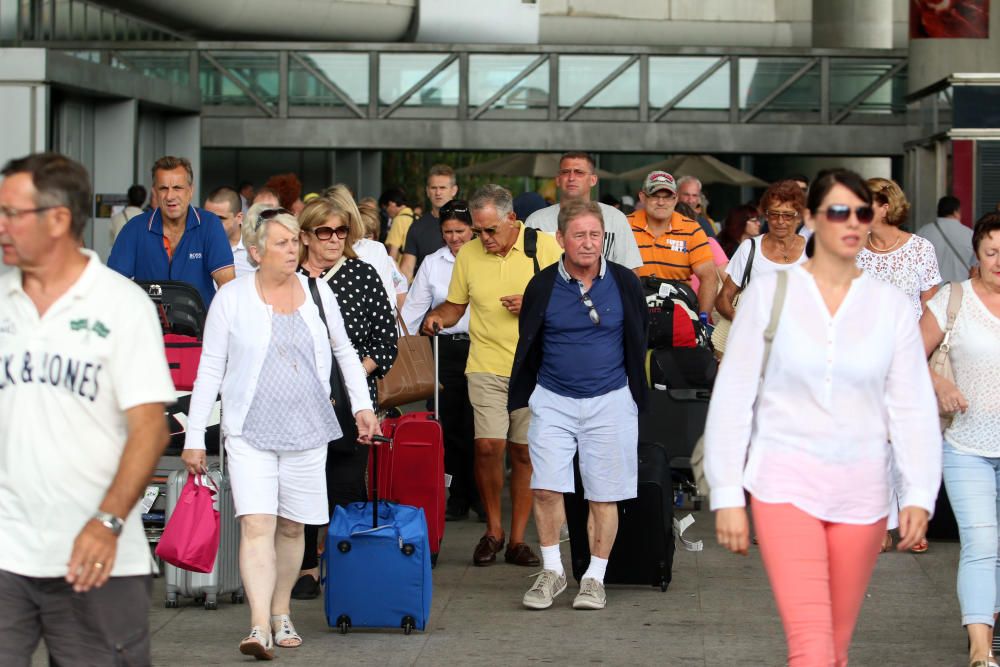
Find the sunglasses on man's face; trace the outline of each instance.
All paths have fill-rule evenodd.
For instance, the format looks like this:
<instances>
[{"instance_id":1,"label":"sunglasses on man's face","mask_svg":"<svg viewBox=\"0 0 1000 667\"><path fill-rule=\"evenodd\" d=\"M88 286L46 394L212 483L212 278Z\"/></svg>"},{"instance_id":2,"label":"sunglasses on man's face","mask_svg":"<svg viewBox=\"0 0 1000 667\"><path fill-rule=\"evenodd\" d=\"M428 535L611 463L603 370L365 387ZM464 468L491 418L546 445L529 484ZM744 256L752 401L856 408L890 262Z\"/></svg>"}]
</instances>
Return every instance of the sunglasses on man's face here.
<instances>
[{"instance_id":1,"label":"sunglasses on man's face","mask_svg":"<svg viewBox=\"0 0 1000 667\"><path fill-rule=\"evenodd\" d=\"M331 227L327 226L321 226L310 231L318 239L322 241L330 240L335 234L339 240L344 240L348 236L349 230L348 226Z\"/></svg>"},{"instance_id":2,"label":"sunglasses on man's face","mask_svg":"<svg viewBox=\"0 0 1000 667\"><path fill-rule=\"evenodd\" d=\"M292 215L290 211L284 208L276 208L274 209L268 209L260 212L255 223L255 231L265 222L274 218L282 214Z\"/></svg>"},{"instance_id":3,"label":"sunglasses on man's face","mask_svg":"<svg viewBox=\"0 0 1000 667\"><path fill-rule=\"evenodd\" d=\"M870 206L866 205L857 207L853 209L846 205L835 204L828 207L822 212L830 222L841 223L847 222L850 218L852 210L860 224L868 224L872 222L874 217L874 209Z\"/></svg>"}]
</instances>

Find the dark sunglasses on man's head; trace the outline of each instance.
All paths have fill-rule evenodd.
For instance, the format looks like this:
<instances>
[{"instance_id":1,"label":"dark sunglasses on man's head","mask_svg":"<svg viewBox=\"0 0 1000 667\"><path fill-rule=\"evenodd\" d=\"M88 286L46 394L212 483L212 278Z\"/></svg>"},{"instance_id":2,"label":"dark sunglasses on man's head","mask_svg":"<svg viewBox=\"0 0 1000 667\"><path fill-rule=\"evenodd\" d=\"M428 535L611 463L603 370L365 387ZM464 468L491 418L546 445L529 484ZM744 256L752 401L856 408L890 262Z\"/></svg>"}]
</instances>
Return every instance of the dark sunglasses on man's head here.
<instances>
[{"instance_id":1,"label":"dark sunglasses on man's head","mask_svg":"<svg viewBox=\"0 0 1000 667\"><path fill-rule=\"evenodd\" d=\"M260 212L255 223L255 230L259 228L264 222L272 219L282 214L292 215L290 211L284 208L277 208L273 209L268 209Z\"/></svg>"},{"instance_id":2,"label":"dark sunglasses on man's head","mask_svg":"<svg viewBox=\"0 0 1000 667\"><path fill-rule=\"evenodd\" d=\"M311 233L316 236L316 238L322 241L330 240L335 234L339 240L343 240L347 238L349 231L349 226L341 226L335 227L323 226L311 230Z\"/></svg>"},{"instance_id":3,"label":"dark sunglasses on man's head","mask_svg":"<svg viewBox=\"0 0 1000 667\"><path fill-rule=\"evenodd\" d=\"M853 209L846 205L835 204L828 207L822 212L830 222L842 223L848 221L853 211L859 223L868 224L872 222L874 217L874 209L870 206L866 205L857 207Z\"/></svg>"}]
</instances>

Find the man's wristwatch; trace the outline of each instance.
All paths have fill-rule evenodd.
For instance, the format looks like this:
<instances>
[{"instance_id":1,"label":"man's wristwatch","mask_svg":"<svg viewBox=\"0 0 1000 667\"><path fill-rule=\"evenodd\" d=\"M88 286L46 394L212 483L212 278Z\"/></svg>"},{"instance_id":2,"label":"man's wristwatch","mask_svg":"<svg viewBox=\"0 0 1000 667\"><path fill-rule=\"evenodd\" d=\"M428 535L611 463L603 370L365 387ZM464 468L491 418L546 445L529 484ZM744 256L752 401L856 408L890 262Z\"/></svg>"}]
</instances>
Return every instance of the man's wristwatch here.
<instances>
[{"instance_id":1,"label":"man's wristwatch","mask_svg":"<svg viewBox=\"0 0 1000 667\"><path fill-rule=\"evenodd\" d=\"M120 535L125 521L108 512L98 511L91 518L99 522L111 531L116 536Z\"/></svg>"}]
</instances>

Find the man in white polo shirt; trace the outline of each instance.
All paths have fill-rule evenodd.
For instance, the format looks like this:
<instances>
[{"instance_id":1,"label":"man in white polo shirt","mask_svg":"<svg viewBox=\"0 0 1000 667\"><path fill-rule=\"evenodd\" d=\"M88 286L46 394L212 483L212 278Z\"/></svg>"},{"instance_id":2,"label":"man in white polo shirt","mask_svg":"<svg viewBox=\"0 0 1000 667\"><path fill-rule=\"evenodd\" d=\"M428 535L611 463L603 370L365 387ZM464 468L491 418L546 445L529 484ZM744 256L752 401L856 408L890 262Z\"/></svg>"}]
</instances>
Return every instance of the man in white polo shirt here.
<instances>
[{"instance_id":1,"label":"man in white polo shirt","mask_svg":"<svg viewBox=\"0 0 1000 667\"><path fill-rule=\"evenodd\" d=\"M155 308L140 288L101 264L95 253L79 249L91 204L91 190L84 167L61 155L46 152L11 161L3 168L0 184L0 246L4 264L15 267L0 279L0 560L0 665L28 665L42 636L53 664L149 664L150 658L148 623L152 565L137 503L168 440L163 406L175 398Z\"/></svg>"}]
</instances>

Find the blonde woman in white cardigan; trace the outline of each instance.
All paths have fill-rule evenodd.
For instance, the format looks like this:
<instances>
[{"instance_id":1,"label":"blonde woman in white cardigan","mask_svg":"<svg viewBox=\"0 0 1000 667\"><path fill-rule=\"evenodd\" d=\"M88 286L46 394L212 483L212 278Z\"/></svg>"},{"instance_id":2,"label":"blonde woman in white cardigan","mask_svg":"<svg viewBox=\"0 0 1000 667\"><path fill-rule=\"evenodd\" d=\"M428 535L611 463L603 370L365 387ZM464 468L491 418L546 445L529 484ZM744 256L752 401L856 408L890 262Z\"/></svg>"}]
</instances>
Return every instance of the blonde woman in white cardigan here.
<instances>
[{"instance_id":1,"label":"blonde woman in white cardigan","mask_svg":"<svg viewBox=\"0 0 1000 667\"><path fill-rule=\"evenodd\" d=\"M244 244L257 271L234 280L217 293L208 315L199 370L193 393L183 460L191 474L205 470L204 435L212 405L221 389L223 410L222 425L234 502L241 529L240 569L251 612L251 632L240 644L240 652L261 659L272 659L274 645L289 649L302 643L289 617L290 596L303 556L303 525L327 523L325 464L328 442L343 435L329 398L330 363L339 363L362 443L381 433L371 403L363 367L348 338L335 297L325 282L318 285L329 328L323 323L308 290L306 277L298 275L299 225L285 209L269 209L244 224Z\"/></svg>"}]
</instances>

